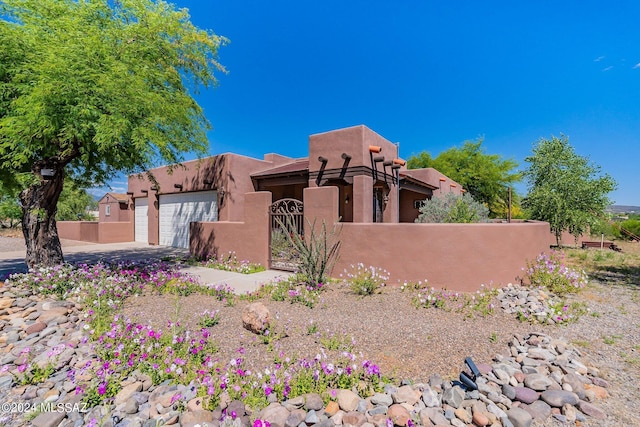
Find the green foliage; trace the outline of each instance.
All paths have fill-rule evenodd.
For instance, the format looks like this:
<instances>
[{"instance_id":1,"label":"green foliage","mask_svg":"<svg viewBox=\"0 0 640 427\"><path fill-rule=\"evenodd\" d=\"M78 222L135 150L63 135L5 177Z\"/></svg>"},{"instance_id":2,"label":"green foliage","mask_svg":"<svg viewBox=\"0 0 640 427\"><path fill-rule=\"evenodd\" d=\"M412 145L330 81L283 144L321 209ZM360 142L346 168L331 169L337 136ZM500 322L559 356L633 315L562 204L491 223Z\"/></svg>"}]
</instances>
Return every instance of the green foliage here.
<instances>
[{"instance_id":1,"label":"green foliage","mask_svg":"<svg viewBox=\"0 0 640 427\"><path fill-rule=\"evenodd\" d=\"M489 213L491 217L506 217L508 206L508 197L507 188L513 184L519 182L521 178L520 174L514 171L518 164L512 159L504 159L498 154L486 154L482 148L483 138L473 141L465 141L461 148L454 147L442 152L435 159L427 152L422 152L417 155L409 157L407 167L411 169L431 167L436 169L461 185L476 200L489 207ZM517 196L514 192L512 203L517 205Z\"/></svg>"},{"instance_id":2,"label":"green foliage","mask_svg":"<svg viewBox=\"0 0 640 427\"><path fill-rule=\"evenodd\" d=\"M291 219L288 217L288 224L280 224L282 229L292 230L291 234L285 234L299 255L299 264L297 272L303 277L307 285L313 287L319 287L326 283L329 275L338 259L341 243L339 236L341 229L336 224L329 231L324 220L321 225L317 227L315 219L312 223L308 221L309 236L304 236L297 231L297 227L293 224Z\"/></svg>"},{"instance_id":3,"label":"green foliage","mask_svg":"<svg viewBox=\"0 0 640 427\"><path fill-rule=\"evenodd\" d=\"M307 279L301 275L297 275L286 279L279 279L262 285L258 290L253 293L248 295L248 298L256 298L268 297L275 301L284 301L288 299L292 304L297 303L304 305L310 308L315 307L319 300L319 295L324 289L322 282L315 285L309 285L303 282Z\"/></svg>"},{"instance_id":4,"label":"green foliage","mask_svg":"<svg viewBox=\"0 0 640 427\"><path fill-rule=\"evenodd\" d=\"M640 236L640 219L627 219L629 220L622 221L619 225L619 227L628 231L632 233L637 236ZM631 237L627 234L623 233L621 233L621 237L624 238L628 239Z\"/></svg>"},{"instance_id":5,"label":"green foliage","mask_svg":"<svg viewBox=\"0 0 640 427\"><path fill-rule=\"evenodd\" d=\"M235 252L231 251L225 256L214 257L202 262L205 267L221 270L236 272L244 274L251 274L265 270L265 267L257 263L252 263L246 260L238 260Z\"/></svg>"},{"instance_id":6,"label":"green foliage","mask_svg":"<svg viewBox=\"0 0 640 427\"><path fill-rule=\"evenodd\" d=\"M434 197L426 201L420 209L420 214L415 222L424 223L467 223L486 222L488 219L489 210L482 204L474 200L472 196L468 194L458 195L450 192L442 196Z\"/></svg>"},{"instance_id":7,"label":"green foliage","mask_svg":"<svg viewBox=\"0 0 640 427\"><path fill-rule=\"evenodd\" d=\"M146 169L156 161L177 162L184 151L206 152L208 122L189 91L199 85L207 86L215 81L214 72L224 70L215 59L218 49L227 40L191 25L187 9L177 10L165 1L135 0L112 2L104 0L73 1L69 0L4 0L1 5L0 38L3 48L0 71L0 170L28 173L36 161L48 161L70 166L70 175L91 182L104 182L116 171L133 172Z\"/></svg>"},{"instance_id":8,"label":"green foliage","mask_svg":"<svg viewBox=\"0 0 640 427\"><path fill-rule=\"evenodd\" d=\"M74 182L70 180L66 180L65 185L58 202L57 209L56 220L63 221L92 220L96 219L88 212L91 210L97 210L97 203L94 199L85 189L81 188Z\"/></svg>"},{"instance_id":9,"label":"green foliage","mask_svg":"<svg viewBox=\"0 0 640 427\"><path fill-rule=\"evenodd\" d=\"M16 227L20 223L22 216L22 210L17 198L9 196L3 195L0 198L0 224L5 227L11 228Z\"/></svg>"},{"instance_id":10,"label":"green foliage","mask_svg":"<svg viewBox=\"0 0 640 427\"><path fill-rule=\"evenodd\" d=\"M451 291L444 289L435 289L434 287L414 288L417 293L412 300L412 304L417 308L435 308L447 311L454 311L462 313L468 318L472 318L476 316L485 317L494 313L495 307L495 299L498 294L498 290L487 288L482 284L480 289L474 293L466 293Z\"/></svg>"},{"instance_id":11,"label":"green foliage","mask_svg":"<svg viewBox=\"0 0 640 427\"><path fill-rule=\"evenodd\" d=\"M588 278L584 270L580 271L574 269L567 266L564 261L564 253L557 251L551 251L550 254L543 253L538 256L534 262L527 262L527 267L525 270L525 276L531 286L538 286L543 287L558 295L563 295L577 292L587 284Z\"/></svg>"},{"instance_id":12,"label":"green foliage","mask_svg":"<svg viewBox=\"0 0 640 427\"><path fill-rule=\"evenodd\" d=\"M590 227L596 225L599 219L604 216L605 210L611 203L607 195L617 187L616 182L607 174L601 175L600 167L590 162L588 158L576 154L567 137L562 135L560 138L542 139L538 141L533 150L533 154L525 159L529 165L524 174L528 182L528 193L522 204L528 211L532 219L549 222L552 231L556 236L558 244L563 231L568 230L575 238L588 231Z\"/></svg>"},{"instance_id":13,"label":"green foliage","mask_svg":"<svg viewBox=\"0 0 640 427\"><path fill-rule=\"evenodd\" d=\"M318 338L318 342L321 346L327 350L332 351L336 351L338 350L351 352L353 348L354 342L352 338L345 334L334 334L325 334Z\"/></svg>"},{"instance_id":14,"label":"green foliage","mask_svg":"<svg viewBox=\"0 0 640 427\"><path fill-rule=\"evenodd\" d=\"M69 177L82 185L107 182L116 172L133 173L144 171L162 162L171 164L182 160L184 152L206 153L208 146L206 131L211 127L192 94L216 82L214 74L225 69L215 60L218 50L227 40L191 25L187 9L176 10L175 6L160 0L5 0L0 3L0 158L0 178L3 188L24 189L20 195L24 212L43 207L49 213L46 221L29 216L23 227L28 244L26 262L29 267L59 264L63 259L53 217L63 187L62 179ZM52 178L46 180L41 173L50 168L54 173Z\"/></svg>"},{"instance_id":15,"label":"green foliage","mask_svg":"<svg viewBox=\"0 0 640 427\"><path fill-rule=\"evenodd\" d=\"M365 296L374 294L382 287L384 286L389 279L389 274L386 270L372 266L366 267L361 262L355 265L351 265L349 271L345 270L343 277L349 284L354 293Z\"/></svg>"}]
</instances>

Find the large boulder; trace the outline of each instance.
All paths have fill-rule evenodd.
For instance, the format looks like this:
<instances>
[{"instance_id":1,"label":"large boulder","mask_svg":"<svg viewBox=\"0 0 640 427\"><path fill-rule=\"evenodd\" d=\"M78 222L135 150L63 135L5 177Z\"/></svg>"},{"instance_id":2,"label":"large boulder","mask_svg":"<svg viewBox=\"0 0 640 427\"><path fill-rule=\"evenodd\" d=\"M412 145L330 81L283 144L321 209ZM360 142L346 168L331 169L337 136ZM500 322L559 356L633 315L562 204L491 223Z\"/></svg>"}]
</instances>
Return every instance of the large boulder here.
<instances>
[{"instance_id":1,"label":"large boulder","mask_svg":"<svg viewBox=\"0 0 640 427\"><path fill-rule=\"evenodd\" d=\"M271 320L271 315L269 309L262 303L256 302L248 305L243 309L242 317L243 327L248 330L256 334L262 334L265 330L269 328Z\"/></svg>"}]
</instances>

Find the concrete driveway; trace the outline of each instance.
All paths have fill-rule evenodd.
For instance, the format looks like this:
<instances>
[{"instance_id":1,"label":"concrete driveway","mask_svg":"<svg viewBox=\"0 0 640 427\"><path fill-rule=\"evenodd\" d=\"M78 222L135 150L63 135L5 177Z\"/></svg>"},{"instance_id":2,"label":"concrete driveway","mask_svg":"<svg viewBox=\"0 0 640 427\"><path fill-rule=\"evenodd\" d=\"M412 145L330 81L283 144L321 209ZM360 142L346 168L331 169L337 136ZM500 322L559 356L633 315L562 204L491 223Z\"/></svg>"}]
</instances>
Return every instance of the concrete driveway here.
<instances>
[{"instance_id":1,"label":"concrete driveway","mask_svg":"<svg viewBox=\"0 0 640 427\"><path fill-rule=\"evenodd\" d=\"M99 261L110 262L133 260L137 261L150 260L158 260L168 257L186 257L190 254L187 249L162 246L151 246L147 244L134 242L107 244L99 244L71 241L62 241L63 252L66 262L76 263L81 262L94 263ZM199 277L202 284L225 284L231 287L238 294L254 291L263 284L281 278L289 277L291 273L273 270L268 270L248 275L202 267L188 266L181 270ZM26 253L24 249L14 251L0 251L0 278L15 272L27 272L27 267L24 261Z\"/></svg>"}]
</instances>

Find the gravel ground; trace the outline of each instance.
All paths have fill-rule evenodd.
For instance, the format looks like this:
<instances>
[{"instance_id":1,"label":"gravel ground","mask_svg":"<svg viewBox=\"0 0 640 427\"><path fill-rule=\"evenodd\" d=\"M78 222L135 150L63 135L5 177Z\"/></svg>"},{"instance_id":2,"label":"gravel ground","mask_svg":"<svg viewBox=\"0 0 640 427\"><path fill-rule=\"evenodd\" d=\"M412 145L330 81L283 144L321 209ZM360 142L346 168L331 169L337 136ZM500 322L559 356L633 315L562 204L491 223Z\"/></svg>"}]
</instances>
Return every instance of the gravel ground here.
<instances>
[{"instance_id":1,"label":"gravel ground","mask_svg":"<svg viewBox=\"0 0 640 427\"><path fill-rule=\"evenodd\" d=\"M544 332L555 338L564 338L581 351L584 360L600 369L602 377L610 383L610 398L597 402L608 414L607 421L589 422L589 426L640 426L640 290L637 266L632 277L626 272L614 274L598 274L576 300L586 302L591 313L580 318L578 322L563 326L544 326L521 323L511 316L498 312L488 317L465 318L463 314L434 309L416 309L411 303L414 291L402 291L396 288L386 288L381 294L368 297L358 297L342 285L332 284L322 293L320 302L312 309L300 304L263 300L275 317L274 338L269 346L242 328L241 313L247 301L239 301L232 308L212 297L194 295L177 299L172 296L144 296L129 300L123 313L137 320L164 327L168 321L179 320L182 326L195 329L203 310L220 310L220 323L210 329L220 345L220 359L225 361L238 356L237 349L244 348L246 363L257 368L268 367L281 352L290 357L314 357L320 350L319 339L333 336L335 341L343 340L355 352L379 364L383 372L396 378L423 381L435 372L449 379L457 377L465 357L472 356L477 362L489 362L496 354L505 352L513 333ZM25 250L22 238L0 236L0 252ZM625 252L640 253L639 245L630 245L624 248ZM309 334L309 327L312 322L317 326L317 332ZM557 426L561 425L550 419L544 426Z\"/></svg>"},{"instance_id":2,"label":"gravel ground","mask_svg":"<svg viewBox=\"0 0 640 427\"><path fill-rule=\"evenodd\" d=\"M609 285L594 282L576 298L587 303L591 313L580 318L578 322L564 326L544 326L521 323L512 316L499 312L487 317L466 318L462 314L435 309L416 309L411 303L414 292L387 287L382 294L366 297L355 296L344 285L332 284L322 295L321 300L313 310L300 304L262 300L276 318L272 345L267 345L242 328L241 313L247 301L240 301L232 308L214 298L197 295L178 299L168 296L144 296L130 300L124 311L127 316L162 327L168 321L179 320L182 326L196 328L200 313L206 310L220 310L220 323L210 329L221 345L220 360L225 361L238 356L237 349L244 348L246 362L255 368L266 368L281 351L288 357L312 357L320 351L321 337L348 337L344 341L352 344L352 351L379 364L383 372L396 378L424 382L434 372L450 379L457 378L465 357L472 356L475 361L489 363L495 354L506 352L508 340L516 333L543 332L555 338L564 338L582 352L584 360L600 369L602 377L611 383L610 398L597 403L609 414L609 420L586 425L640 425L637 420L640 413L640 374L640 314L638 285ZM309 334L308 329L311 322L317 324L317 332ZM550 419L543 425L554 426L561 425Z\"/></svg>"}]
</instances>

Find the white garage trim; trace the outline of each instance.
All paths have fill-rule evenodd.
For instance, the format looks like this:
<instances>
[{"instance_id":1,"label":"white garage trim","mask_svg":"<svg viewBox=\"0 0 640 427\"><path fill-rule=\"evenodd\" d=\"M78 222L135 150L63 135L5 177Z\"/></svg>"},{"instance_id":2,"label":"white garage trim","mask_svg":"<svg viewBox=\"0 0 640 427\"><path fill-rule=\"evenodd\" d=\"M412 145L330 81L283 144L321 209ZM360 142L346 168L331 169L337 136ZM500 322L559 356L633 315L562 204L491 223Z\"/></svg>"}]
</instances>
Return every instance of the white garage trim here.
<instances>
[{"instance_id":1,"label":"white garage trim","mask_svg":"<svg viewBox=\"0 0 640 427\"><path fill-rule=\"evenodd\" d=\"M135 202L135 241L137 242L148 243L148 198L136 198L134 204Z\"/></svg>"},{"instance_id":2,"label":"white garage trim","mask_svg":"<svg viewBox=\"0 0 640 427\"><path fill-rule=\"evenodd\" d=\"M159 202L159 245L188 248L189 244L189 232L190 222L209 222L218 220L217 191L203 191L197 192L160 195Z\"/></svg>"}]
</instances>

